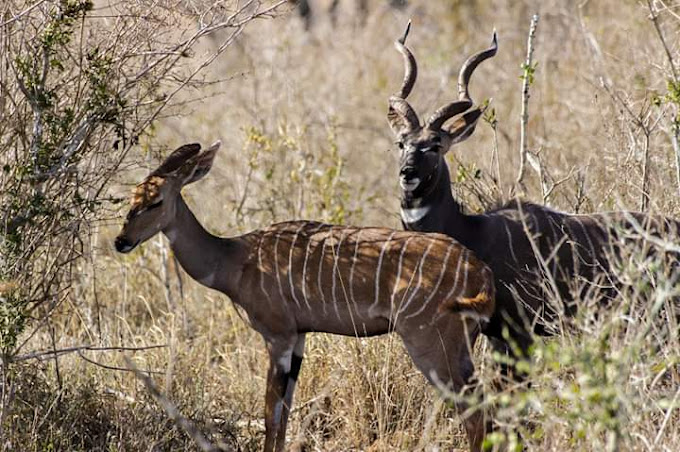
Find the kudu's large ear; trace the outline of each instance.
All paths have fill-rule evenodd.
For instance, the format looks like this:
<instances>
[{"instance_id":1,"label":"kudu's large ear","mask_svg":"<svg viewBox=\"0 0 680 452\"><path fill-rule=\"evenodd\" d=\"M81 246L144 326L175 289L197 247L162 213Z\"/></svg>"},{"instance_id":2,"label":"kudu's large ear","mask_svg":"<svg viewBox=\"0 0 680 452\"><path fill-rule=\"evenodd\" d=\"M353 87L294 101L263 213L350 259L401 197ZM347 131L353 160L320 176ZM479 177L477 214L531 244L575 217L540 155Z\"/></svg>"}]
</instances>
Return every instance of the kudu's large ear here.
<instances>
[{"instance_id":1,"label":"kudu's large ear","mask_svg":"<svg viewBox=\"0 0 680 452\"><path fill-rule=\"evenodd\" d=\"M187 162L188 165L193 165L193 169L190 176L183 183L183 185L195 182L201 179L209 172L211 168L218 150L221 146L221 141L218 140L207 149L198 155L192 158L190 162Z\"/></svg>"},{"instance_id":2,"label":"kudu's large ear","mask_svg":"<svg viewBox=\"0 0 680 452\"><path fill-rule=\"evenodd\" d=\"M387 116L389 125L395 135L400 136L405 135L419 127L419 120L414 110L406 100L392 95L389 100L389 107Z\"/></svg>"},{"instance_id":3,"label":"kudu's large ear","mask_svg":"<svg viewBox=\"0 0 680 452\"><path fill-rule=\"evenodd\" d=\"M158 168L151 173L150 176L166 176L172 174L184 165L191 158L199 154L201 147L200 143L193 143L189 144L186 144L178 148L169 155Z\"/></svg>"},{"instance_id":4,"label":"kudu's large ear","mask_svg":"<svg viewBox=\"0 0 680 452\"><path fill-rule=\"evenodd\" d=\"M448 134L451 140L451 144L462 142L471 136L475 129L479 119L482 115L484 110L481 108L476 108L469 111L459 117L449 125L442 126L441 129Z\"/></svg>"}]
</instances>

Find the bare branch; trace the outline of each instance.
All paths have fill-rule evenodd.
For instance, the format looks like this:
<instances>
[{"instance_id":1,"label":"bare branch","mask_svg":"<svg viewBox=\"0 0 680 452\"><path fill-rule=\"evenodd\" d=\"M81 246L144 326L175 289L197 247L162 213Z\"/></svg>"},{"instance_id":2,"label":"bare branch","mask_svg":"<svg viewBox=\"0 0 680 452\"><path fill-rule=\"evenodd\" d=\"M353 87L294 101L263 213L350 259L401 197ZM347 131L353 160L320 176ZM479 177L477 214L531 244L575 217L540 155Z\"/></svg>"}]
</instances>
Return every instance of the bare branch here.
<instances>
[{"instance_id":1,"label":"bare branch","mask_svg":"<svg viewBox=\"0 0 680 452\"><path fill-rule=\"evenodd\" d=\"M666 54L666 56L670 66L673 79L676 83L678 81L678 77L677 72L672 55L666 41L659 22L659 17L658 12L654 6L652 0L647 0L647 4L650 14L650 19L654 26L660 41Z\"/></svg>"},{"instance_id":2,"label":"bare branch","mask_svg":"<svg viewBox=\"0 0 680 452\"><path fill-rule=\"evenodd\" d=\"M24 16L28 14L36 8L40 6L46 2L48 0L40 0L23 11L15 15L15 16L8 20L0 24L0 27L4 27L11 24L16 21L20 19Z\"/></svg>"},{"instance_id":3,"label":"bare branch","mask_svg":"<svg viewBox=\"0 0 680 452\"><path fill-rule=\"evenodd\" d=\"M79 357L89 363L108 370L111 370L127 372L135 372L133 369L122 367L106 365L99 362L91 359L85 356L81 351L77 351ZM159 375L164 375L165 372L146 370L145 373ZM128 360L126 356L126 363Z\"/></svg>"},{"instance_id":4,"label":"bare branch","mask_svg":"<svg viewBox=\"0 0 680 452\"><path fill-rule=\"evenodd\" d=\"M530 94L529 90L533 80L533 73L534 69L533 62L533 54L534 50L533 43L539 18L539 14L534 14L531 21L527 43L527 49L526 60L523 66L522 105L520 129L520 164L518 174L516 180L516 184L523 188L523 180L525 171L527 156L527 126L529 114L528 113L528 105Z\"/></svg>"},{"instance_id":5,"label":"bare branch","mask_svg":"<svg viewBox=\"0 0 680 452\"><path fill-rule=\"evenodd\" d=\"M167 344L156 345L135 347L120 346L100 347L87 345L77 346L62 349L38 351L26 354L14 356L11 361L14 362L19 362L33 359L40 360L40 361L72 353L86 351L142 351L167 347Z\"/></svg>"}]
</instances>

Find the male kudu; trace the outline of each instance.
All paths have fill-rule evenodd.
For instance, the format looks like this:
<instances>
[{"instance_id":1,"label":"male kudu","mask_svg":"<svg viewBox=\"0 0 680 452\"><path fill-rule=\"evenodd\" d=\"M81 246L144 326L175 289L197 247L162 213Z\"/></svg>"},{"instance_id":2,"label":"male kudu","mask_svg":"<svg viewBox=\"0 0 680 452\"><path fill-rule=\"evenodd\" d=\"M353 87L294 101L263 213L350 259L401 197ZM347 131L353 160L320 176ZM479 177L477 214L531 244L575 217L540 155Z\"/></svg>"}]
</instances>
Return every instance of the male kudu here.
<instances>
[{"instance_id":1,"label":"male kudu","mask_svg":"<svg viewBox=\"0 0 680 452\"><path fill-rule=\"evenodd\" d=\"M611 295L614 285L610 280L610 257L617 254L617 245L627 236L670 234L677 238L678 223L670 219L627 212L612 212L589 215L572 215L527 202L514 201L500 208L477 215L466 215L460 204L452 195L450 177L445 155L453 145L467 139L473 132L484 109L475 106L467 90L471 75L480 63L496 54L498 47L497 35L494 31L491 47L467 58L460 71L458 79L458 99L440 108L422 125L413 109L406 100L416 81L417 67L415 57L405 45L410 23L402 38L394 42L405 63L405 76L400 90L389 98L388 120L401 150L400 160L401 213L403 227L408 230L443 233L454 238L471 250L493 269L497 292L495 312L484 333L491 337L496 347L507 348L502 332L506 326L512 339L524 354L531 343L531 331L545 333L545 324L540 318L553 317L558 309L572 315L575 308L574 300L583 297L586 291L606 288L597 295L603 297ZM560 298L565 304L557 309L546 300Z\"/></svg>"},{"instance_id":2,"label":"male kudu","mask_svg":"<svg viewBox=\"0 0 680 452\"><path fill-rule=\"evenodd\" d=\"M203 177L210 169L220 142L202 152L198 144L185 145L176 150L134 190L131 209L115 244L117 251L127 253L159 232L165 233L180 264L189 275L204 285L222 292L245 310L253 328L262 335L267 345L270 359L265 402L265 451L284 450L286 425L296 381L301 366L306 332L323 332L359 337L364 337L394 332L400 336L415 364L431 383L440 382L453 391L459 391L468 383L473 371L470 349L479 332L479 323L465 314L484 319L494 311L493 277L488 267L454 240L442 234L426 234L385 229L329 225L311 221L297 221L280 223L233 238L215 237L205 230L189 209L181 194L182 187ZM471 450L479 450L488 425L479 411L464 419Z\"/></svg>"}]
</instances>

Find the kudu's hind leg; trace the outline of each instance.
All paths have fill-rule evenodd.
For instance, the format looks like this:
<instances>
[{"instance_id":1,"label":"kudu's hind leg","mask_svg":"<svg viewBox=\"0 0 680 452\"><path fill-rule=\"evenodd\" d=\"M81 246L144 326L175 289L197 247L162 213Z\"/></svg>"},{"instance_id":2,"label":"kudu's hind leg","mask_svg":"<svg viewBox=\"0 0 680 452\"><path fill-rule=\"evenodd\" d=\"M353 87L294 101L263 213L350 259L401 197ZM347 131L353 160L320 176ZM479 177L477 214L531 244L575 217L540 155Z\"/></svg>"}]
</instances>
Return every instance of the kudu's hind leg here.
<instances>
[{"instance_id":1,"label":"kudu's hind leg","mask_svg":"<svg viewBox=\"0 0 680 452\"><path fill-rule=\"evenodd\" d=\"M264 452L280 452L284 451L286 427L294 390L294 381L290 384L294 361L296 365L296 379L302 362L302 354L293 359L299 343L300 348L304 348L304 336L297 336L278 338L267 343L270 360L265 400L265 439Z\"/></svg>"},{"instance_id":2,"label":"kudu's hind leg","mask_svg":"<svg viewBox=\"0 0 680 452\"><path fill-rule=\"evenodd\" d=\"M472 383L474 368L471 358L471 352L479 332L479 326L474 321L463 321L458 314L446 314L441 316L432 324L419 325L409 324L397 328L397 333L402 337L408 352L417 368L423 373L430 383L438 387L445 396L447 392L458 394ZM480 451L485 434L490 431L491 421L485 419L484 412L477 410L463 419L471 450L475 452ZM459 400L455 400L456 408L461 415L468 409L467 404Z\"/></svg>"}]
</instances>

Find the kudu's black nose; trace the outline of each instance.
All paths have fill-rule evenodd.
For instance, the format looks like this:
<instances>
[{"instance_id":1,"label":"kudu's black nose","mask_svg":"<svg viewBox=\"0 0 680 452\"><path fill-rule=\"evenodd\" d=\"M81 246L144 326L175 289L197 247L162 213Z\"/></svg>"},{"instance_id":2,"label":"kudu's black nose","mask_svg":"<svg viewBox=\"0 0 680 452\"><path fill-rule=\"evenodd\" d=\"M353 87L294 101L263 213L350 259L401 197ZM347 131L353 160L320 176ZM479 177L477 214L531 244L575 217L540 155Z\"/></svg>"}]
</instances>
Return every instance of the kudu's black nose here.
<instances>
[{"instance_id":1,"label":"kudu's black nose","mask_svg":"<svg viewBox=\"0 0 680 452\"><path fill-rule=\"evenodd\" d=\"M400 173L401 177L407 180L411 179L417 176L417 169L413 166L405 166L401 168Z\"/></svg>"},{"instance_id":2,"label":"kudu's black nose","mask_svg":"<svg viewBox=\"0 0 680 452\"><path fill-rule=\"evenodd\" d=\"M117 236L114 242L114 245L117 251L123 253L124 253L130 250L133 246L132 242L131 242L126 238L121 236Z\"/></svg>"}]
</instances>

